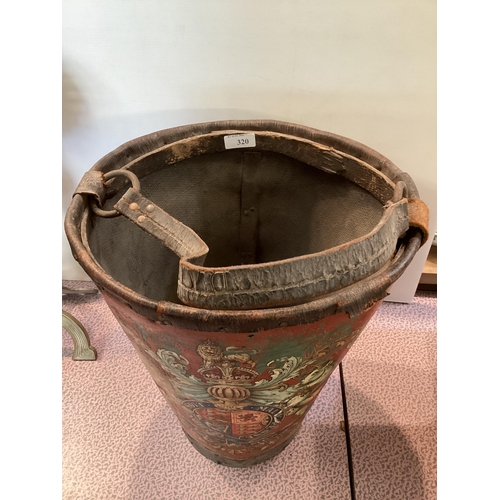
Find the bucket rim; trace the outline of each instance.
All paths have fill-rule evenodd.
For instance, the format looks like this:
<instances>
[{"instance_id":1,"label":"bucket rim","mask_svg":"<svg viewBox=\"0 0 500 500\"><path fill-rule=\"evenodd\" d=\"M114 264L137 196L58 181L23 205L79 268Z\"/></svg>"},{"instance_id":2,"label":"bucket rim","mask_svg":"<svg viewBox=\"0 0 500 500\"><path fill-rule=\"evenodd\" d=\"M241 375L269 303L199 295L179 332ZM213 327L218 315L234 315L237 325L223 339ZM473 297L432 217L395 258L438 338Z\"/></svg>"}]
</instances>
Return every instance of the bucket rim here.
<instances>
[{"instance_id":1,"label":"bucket rim","mask_svg":"<svg viewBox=\"0 0 500 500\"><path fill-rule=\"evenodd\" d=\"M304 323L331 313L333 309L346 312L351 316L364 310L367 304L372 304L387 296L387 290L404 271L422 244L422 233L417 228L411 228L402 240L396 256L381 270L355 283L333 293L296 305L244 310L204 309L176 303L151 299L127 287L110 276L95 262L83 243L81 232L82 217L86 209L83 196L74 196L66 214L64 226L74 257L96 284L119 299L140 314L154 321L181 323L194 323L202 321L213 331L213 324L238 324L238 329L244 328L253 330L261 324L286 319L288 324L290 318L295 317L297 323ZM269 120L226 121L208 122L166 129L139 137L123 144L99 160L91 169L104 171L119 168L151 149L165 144L165 139L172 141L210 131L227 129L268 130L309 138L354 155L367 162L393 180L404 180L408 190L407 197L418 198L418 191L410 176L404 173L389 160L378 152L356 141L331 133L299 125Z\"/></svg>"}]
</instances>

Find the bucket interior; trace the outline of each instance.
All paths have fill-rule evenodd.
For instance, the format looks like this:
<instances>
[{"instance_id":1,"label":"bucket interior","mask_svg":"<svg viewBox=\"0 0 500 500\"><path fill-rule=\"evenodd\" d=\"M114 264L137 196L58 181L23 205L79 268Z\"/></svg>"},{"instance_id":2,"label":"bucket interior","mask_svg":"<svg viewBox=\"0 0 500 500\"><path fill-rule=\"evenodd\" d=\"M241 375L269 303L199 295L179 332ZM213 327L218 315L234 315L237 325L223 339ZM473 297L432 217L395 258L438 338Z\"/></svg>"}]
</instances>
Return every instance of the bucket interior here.
<instances>
[{"instance_id":1,"label":"bucket interior","mask_svg":"<svg viewBox=\"0 0 500 500\"><path fill-rule=\"evenodd\" d=\"M241 240L253 239L252 263L265 263L323 251L363 236L373 230L383 215L383 204L369 192L339 175L326 172L279 153L260 151L229 150L224 152L202 155L158 168L151 173L141 176L140 172L141 193L177 219L194 230L206 243L210 249L204 265L208 267L223 267L243 264L241 253ZM123 216L110 219L93 216L88 231L89 247L95 259L105 272L124 285L153 300L166 300L178 303L177 286L179 257ZM110 209L127 188L125 188L106 203L105 208ZM248 154L258 155L253 157L251 171L248 171ZM158 162L154 154L143 161Z\"/></svg>"}]
</instances>

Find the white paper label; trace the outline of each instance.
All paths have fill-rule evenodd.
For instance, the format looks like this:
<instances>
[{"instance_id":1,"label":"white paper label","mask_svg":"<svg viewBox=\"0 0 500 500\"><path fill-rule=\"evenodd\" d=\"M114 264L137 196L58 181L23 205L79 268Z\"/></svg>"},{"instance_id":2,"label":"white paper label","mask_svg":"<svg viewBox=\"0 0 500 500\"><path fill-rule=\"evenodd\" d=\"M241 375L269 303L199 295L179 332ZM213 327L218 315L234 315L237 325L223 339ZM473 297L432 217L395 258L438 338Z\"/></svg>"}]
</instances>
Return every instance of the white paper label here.
<instances>
[{"instance_id":1,"label":"white paper label","mask_svg":"<svg viewBox=\"0 0 500 500\"><path fill-rule=\"evenodd\" d=\"M256 141L255 134L251 133L248 134L237 134L224 136L224 141L226 149L243 148L248 147L256 147Z\"/></svg>"}]
</instances>

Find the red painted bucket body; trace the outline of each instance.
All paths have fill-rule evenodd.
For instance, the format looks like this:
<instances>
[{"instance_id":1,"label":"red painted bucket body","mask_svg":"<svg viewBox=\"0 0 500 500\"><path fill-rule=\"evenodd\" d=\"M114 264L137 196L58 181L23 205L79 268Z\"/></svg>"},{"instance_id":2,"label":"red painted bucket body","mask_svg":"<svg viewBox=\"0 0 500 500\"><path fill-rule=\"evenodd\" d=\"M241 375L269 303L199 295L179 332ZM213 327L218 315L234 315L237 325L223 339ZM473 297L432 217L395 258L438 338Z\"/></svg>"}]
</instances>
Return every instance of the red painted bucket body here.
<instances>
[{"instance_id":1,"label":"red painted bucket body","mask_svg":"<svg viewBox=\"0 0 500 500\"><path fill-rule=\"evenodd\" d=\"M104 298L130 340L191 441L201 453L219 463L234 466L248 466L273 456L282 450L299 431L302 421L331 374L356 340L378 307L379 302L352 318L346 313L333 314L313 323L288 326L283 321L277 328L247 333L188 330L147 320L116 298L104 291Z\"/></svg>"}]
</instances>

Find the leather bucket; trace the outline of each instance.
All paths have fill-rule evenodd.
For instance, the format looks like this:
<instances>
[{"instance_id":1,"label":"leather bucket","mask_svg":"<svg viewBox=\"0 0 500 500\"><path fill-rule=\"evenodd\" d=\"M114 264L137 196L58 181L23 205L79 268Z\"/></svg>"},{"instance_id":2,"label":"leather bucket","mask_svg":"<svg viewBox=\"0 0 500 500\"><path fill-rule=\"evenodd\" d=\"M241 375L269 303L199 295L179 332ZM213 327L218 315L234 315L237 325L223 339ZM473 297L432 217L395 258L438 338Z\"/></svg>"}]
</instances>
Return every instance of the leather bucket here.
<instances>
[{"instance_id":1,"label":"leather bucket","mask_svg":"<svg viewBox=\"0 0 500 500\"><path fill-rule=\"evenodd\" d=\"M128 142L98 161L82 178L66 215L65 229L74 256L99 289L182 426L187 438L200 453L220 464L243 468L266 460L280 452L295 437L306 414L329 377L356 340L396 279L402 274L428 236L428 212L411 178L379 153L350 139L302 126L272 121L223 121L167 129Z\"/></svg>"}]
</instances>

